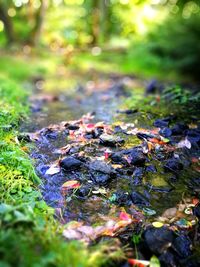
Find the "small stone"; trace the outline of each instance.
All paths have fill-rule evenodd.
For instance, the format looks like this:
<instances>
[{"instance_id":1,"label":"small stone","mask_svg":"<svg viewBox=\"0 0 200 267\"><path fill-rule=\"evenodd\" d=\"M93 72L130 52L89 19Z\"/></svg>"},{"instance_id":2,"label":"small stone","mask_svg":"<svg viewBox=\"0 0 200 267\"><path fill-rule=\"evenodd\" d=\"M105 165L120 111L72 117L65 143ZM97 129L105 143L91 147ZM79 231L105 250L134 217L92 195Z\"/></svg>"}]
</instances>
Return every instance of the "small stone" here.
<instances>
[{"instance_id":1,"label":"small stone","mask_svg":"<svg viewBox=\"0 0 200 267\"><path fill-rule=\"evenodd\" d=\"M174 240L172 248L173 246L173 248L176 252L180 258L185 258L189 257L192 253L191 247L192 249L192 243L188 236L183 234L179 236Z\"/></svg>"},{"instance_id":2,"label":"small stone","mask_svg":"<svg viewBox=\"0 0 200 267\"><path fill-rule=\"evenodd\" d=\"M114 147L118 145L122 145L124 143L124 139L118 136L111 135L105 134L101 134L99 138L100 138L100 144L105 146Z\"/></svg>"},{"instance_id":3,"label":"small stone","mask_svg":"<svg viewBox=\"0 0 200 267\"><path fill-rule=\"evenodd\" d=\"M99 160L95 160L93 161L89 164L89 168L90 170L100 172L106 174L115 174L115 171L113 167L108 164L107 164L104 162Z\"/></svg>"},{"instance_id":4,"label":"small stone","mask_svg":"<svg viewBox=\"0 0 200 267\"><path fill-rule=\"evenodd\" d=\"M110 175L101 173L96 173L92 175L94 180L96 184L101 185L105 185L111 181L112 177Z\"/></svg>"},{"instance_id":5,"label":"small stone","mask_svg":"<svg viewBox=\"0 0 200 267\"><path fill-rule=\"evenodd\" d=\"M171 130L172 131L172 135L176 135L174 136L179 135L183 135L186 129L187 131L188 127L188 126L182 123L177 123L176 126L175 124Z\"/></svg>"},{"instance_id":6,"label":"small stone","mask_svg":"<svg viewBox=\"0 0 200 267\"><path fill-rule=\"evenodd\" d=\"M147 171L145 172L156 173L157 171L157 170L155 166L154 165L151 165L147 166L145 170Z\"/></svg>"},{"instance_id":7,"label":"small stone","mask_svg":"<svg viewBox=\"0 0 200 267\"><path fill-rule=\"evenodd\" d=\"M77 158L71 157L67 157L63 159L62 159L60 163L60 167L66 171L69 171L79 169L82 165L83 163L79 160L75 159Z\"/></svg>"},{"instance_id":8,"label":"small stone","mask_svg":"<svg viewBox=\"0 0 200 267\"><path fill-rule=\"evenodd\" d=\"M140 151L140 150L136 148L135 150L134 148L130 154L130 164L138 166L144 165L144 164L146 160L146 158L142 151Z\"/></svg>"},{"instance_id":9,"label":"small stone","mask_svg":"<svg viewBox=\"0 0 200 267\"><path fill-rule=\"evenodd\" d=\"M169 123L169 118L164 118L166 119L158 119L154 122L154 126L157 127L161 128L168 127Z\"/></svg>"},{"instance_id":10,"label":"small stone","mask_svg":"<svg viewBox=\"0 0 200 267\"><path fill-rule=\"evenodd\" d=\"M76 195L81 198L85 198L89 196L90 190L91 189L90 186L84 185L85 186L81 186L76 192Z\"/></svg>"},{"instance_id":11,"label":"small stone","mask_svg":"<svg viewBox=\"0 0 200 267\"><path fill-rule=\"evenodd\" d=\"M172 130L170 128L164 127L166 128L162 128L159 132L159 134L166 138L170 137L172 134Z\"/></svg>"},{"instance_id":12,"label":"small stone","mask_svg":"<svg viewBox=\"0 0 200 267\"><path fill-rule=\"evenodd\" d=\"M131 199L133 203L133 204L141 206L150 206L150 204L147 198L140 193L136 191L133 191L131 194Z\"/></svg>"},{"instance_id":13,"label":"small stone","mask_svg":"<svg viewBox=\"0 0 200 267\"><path fill-rule=\"evenodd\" d=\"M166 162L164 166L164 170L167 172L175 172L179 171L183 169L183 164L178 160L174 158L169 159L167 162Z\"/></svg>"},{"instance_id":14,"label":"small stone","mask_svg":"<svg viewBox=\"0 0 200 267\"><path fill-rule=\"evenodd\" d=\"M147 228L144 233L144 240L145 244L147 247L152 253L156 255L160 255L166 251L171 245L174 240L175 237L173 231L164 226L159 228L151 227Z\"/></svg>"}]
</instances>

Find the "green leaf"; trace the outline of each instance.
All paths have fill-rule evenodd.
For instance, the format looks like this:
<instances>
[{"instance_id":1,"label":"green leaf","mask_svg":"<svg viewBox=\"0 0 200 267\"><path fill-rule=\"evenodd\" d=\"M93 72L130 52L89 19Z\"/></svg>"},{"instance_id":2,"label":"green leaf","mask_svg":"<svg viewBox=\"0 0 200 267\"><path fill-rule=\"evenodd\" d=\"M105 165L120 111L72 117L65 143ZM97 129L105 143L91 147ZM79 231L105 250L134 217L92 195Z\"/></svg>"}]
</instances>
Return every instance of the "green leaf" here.
<instances>
[{"instance_id":1,"label":"green leaf","mask_svg":"<svg viewBox=\"0 0 200 267\"><path fill-rule=\"evenodd\" d=\"M150 260L150 267L160 267L160 263L157 257L156 256L152 256Z\"/></svg>"}]
</instances>

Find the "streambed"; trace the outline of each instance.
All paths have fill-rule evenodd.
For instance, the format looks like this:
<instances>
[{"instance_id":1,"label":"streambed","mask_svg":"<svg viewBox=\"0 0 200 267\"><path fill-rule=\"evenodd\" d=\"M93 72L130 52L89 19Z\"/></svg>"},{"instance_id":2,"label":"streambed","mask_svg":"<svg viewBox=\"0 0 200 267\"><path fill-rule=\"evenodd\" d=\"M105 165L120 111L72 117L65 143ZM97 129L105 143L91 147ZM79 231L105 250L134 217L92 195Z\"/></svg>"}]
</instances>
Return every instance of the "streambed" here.
<instances>
[{"instance_id":1,"label":"streambed","mask_svg":"<svg viewBox=\"0 0 200 267\"><path fill-rule=\"evenodd\" d=\"M133 234L139 235L143 232L142 245L138 247L140 258L148 260L151 254L158 256L163 266L188 266L188 259L194 255L194 239L197 239L194 229L198 224L198 213L199 182L198 166L199 124L193 129L181 122L177 122L170 113L168 118L158 119L160 114L144 113L140 106L133 110L127 110L124 103L130 92L145 86L142 82L130 77L120 77L79 86L67 93L57 94L53 92L53 98L40 93L32 98L33 111L30 125L23 125L23 131L33 133L28 136L36 144L30 156L35 159L37 172L43 182L41 189L42 195L47 204L55 209L58 220L67 226L64 234L67 239L80 239L87 243L107 237L119 239L122 246L127 244L132 250L132 257L136 258L132 239ZM168 245L178 243L177 238L181 239L180 247ZM73 221L73 225L68 227L68 223ZM74 182L65 186L66 182ZM194 265L198 261L195 256ZM152 246L157 241L157 247ZM160 235L161 240L156 239ZM148 239L150 233L152 238Z\"/></svg>"}]
</instances>

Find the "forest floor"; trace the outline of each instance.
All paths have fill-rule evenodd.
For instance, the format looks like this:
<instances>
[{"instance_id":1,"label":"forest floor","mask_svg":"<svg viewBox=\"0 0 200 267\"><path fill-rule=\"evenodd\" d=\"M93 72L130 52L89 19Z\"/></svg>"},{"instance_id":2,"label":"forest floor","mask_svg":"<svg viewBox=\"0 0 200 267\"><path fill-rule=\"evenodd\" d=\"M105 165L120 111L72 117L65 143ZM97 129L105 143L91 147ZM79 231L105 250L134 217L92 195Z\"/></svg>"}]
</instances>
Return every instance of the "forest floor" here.
<instances>
[{"instance_id":1,"label":"forest floor","mask_svg":"<svg viewBox=\"0 0 200 267\"><path fill-rule=\"evenodd\" d=\"M3 84L15 73L15 79L12 84L13 91L10 84L4 86L4 111L10 114L10 122L6 117L2 124L2 150L4 154L1 159L2 177L12 169L12 172L4 185L3 203L0 210L3 228L0 241L4 248L1 252L4 266L12 266L13 262L19 262L17 266L26 266L31 256L32 266L47 266L113 266L160 266L195 266L199 266L199 225L198 220L200 216L199 193L199 161L200 127L197 109L199 99L195 93L190 93L168 82L147 81L130 75L102 70L66 70L66 66L59 63L34 65L34 71L30 72L23 67L27 65L23 60L17 73L9 67L2 79ZM26 105L31 107L32 112L29 119L23 119L29 113L21 110L27 96L19 86L22 82L22 74L26 88L32 92ZM10 255L10 251L16 249L18 237L21 244L16 255ZM27 155L34 161L35 172ZM7 106L12 106L13 113L7 110ZM77 259L76 250L80 251L80 257ZM35 180L41 183L39 187L35 185ZM10 156L13 162L7 161ZM62 255L69 255L68 259ZM31 232L31 238L27 239ZM85 249L89 244L89 250Z\"/></svg>"}]
</instances>

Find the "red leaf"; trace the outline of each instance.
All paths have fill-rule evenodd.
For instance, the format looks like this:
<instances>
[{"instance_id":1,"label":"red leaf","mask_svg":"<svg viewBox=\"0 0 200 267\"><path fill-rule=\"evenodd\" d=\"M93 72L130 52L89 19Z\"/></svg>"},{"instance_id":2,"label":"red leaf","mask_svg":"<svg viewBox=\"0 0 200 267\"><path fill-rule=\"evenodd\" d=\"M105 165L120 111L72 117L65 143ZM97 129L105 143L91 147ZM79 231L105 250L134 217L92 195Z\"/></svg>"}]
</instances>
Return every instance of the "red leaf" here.
<instances>
[{"instance_id":1,"label":"red leaf","mask_svg":"<svg viewBox=\"0 0 200 267\"><path fill-rule=\"evenodd\" d=\"M72 189L79 188L80 187L80 183L76 180L71 180L66 182L61 186L63 187L61 187L63 191L66 191Z\"/></svg>"},{"instance_id":2,"label":"red leaf","mask_svg":"<svg viewBox=\"0 0 200 267\"><path fill-rule=\"evenodd\" d=\"M133 266L142 267L148 266L150 263L149 261L143 260L132 259L128 259L128 263Z\"/></svg>"},{"instance_id":3,"label":"red leaf","mask_svg":"<svg viewBox=\"0 0 200 267\"><path fill-rule=\"evenodd\" d=\"M121 211L119 216L120 220L127 221L128 221L132 218L131 217L128 213L122 211L122 213Z\"/></svg>"},{"instance_id":4,"label":"red leaf","mask_svg":"<svg viewBox=\"0 0 200 267\"><path fill-rule=\"evenodd\" d=\"M159 140L156 138L152 138L148 140L153 143L155 143L161 145L167 144L166 143L166 142Z\"/></svg>"},{"instance_id":5,"label":"red leaf","mask_svg":"<svg viewBox=\"0 0 200 267\"><path fill-rule=\"evenodd\" d=\"M196 205L200 202L199 201L197 198L194 198L193 200L192 198L192 202L195 206Z\"/></svg>"}]
</instances>

